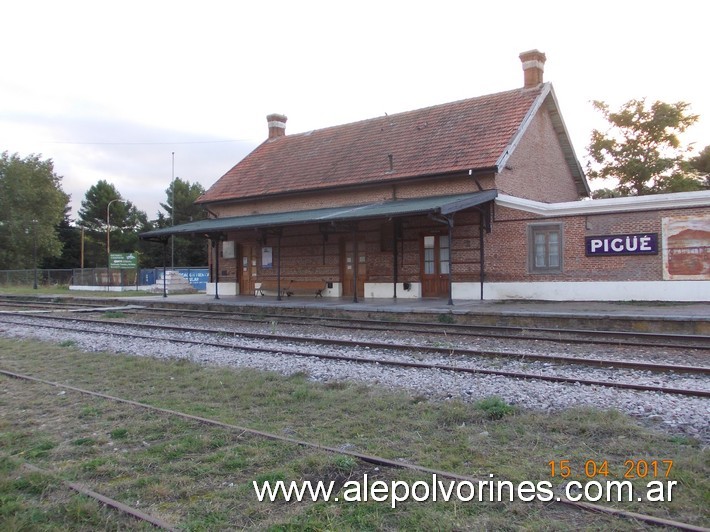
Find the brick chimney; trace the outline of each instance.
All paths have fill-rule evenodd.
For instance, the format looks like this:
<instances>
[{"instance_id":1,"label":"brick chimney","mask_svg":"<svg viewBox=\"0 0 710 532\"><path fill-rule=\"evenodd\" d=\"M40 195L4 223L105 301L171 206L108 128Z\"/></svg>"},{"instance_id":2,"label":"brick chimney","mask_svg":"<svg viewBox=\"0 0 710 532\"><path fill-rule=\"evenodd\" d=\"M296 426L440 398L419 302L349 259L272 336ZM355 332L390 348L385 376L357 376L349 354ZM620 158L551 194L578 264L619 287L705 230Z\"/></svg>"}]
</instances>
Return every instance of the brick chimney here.
<instances>
[{"instance_id":1,"label":"brick chimney","mask_svg":"<svg viewBox=\"0 0 710 532\"><path fill-rule=\"evenodd\" d=\"M287 117L281 114L271 114L267 115L268 129L269 133L268 136L268 140L273 139L278 137L285 136L285 132Z\"/></svg>"},{"instance_id":2,"label":"brick chimney","mask_svg":"<svg viewBox=\"0 0 710 532\"><path fill-rule=\"evenodd\" d=\"M545 54L535 49L520 54L519 57L521 61L524 72L524 88L532 88L537 86L543 82L544 65L546 60Z\"/></svg>"}]
</instances>

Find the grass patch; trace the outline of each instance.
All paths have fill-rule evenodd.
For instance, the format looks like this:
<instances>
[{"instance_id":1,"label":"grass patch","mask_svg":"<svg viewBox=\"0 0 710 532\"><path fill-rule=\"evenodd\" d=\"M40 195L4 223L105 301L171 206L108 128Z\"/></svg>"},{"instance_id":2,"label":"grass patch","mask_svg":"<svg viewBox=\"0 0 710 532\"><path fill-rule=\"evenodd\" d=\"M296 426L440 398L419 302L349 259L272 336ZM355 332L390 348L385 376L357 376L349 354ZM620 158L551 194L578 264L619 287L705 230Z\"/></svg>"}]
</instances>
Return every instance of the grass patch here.
<instances>
[{"instance_id":1,"label":"grass patch","mask_svg":"<svg viewBox=\"0 0 710 532\"><path fill-rule=\"evenodd\" d=\"M74 440L72 443L77 446L91 446L96 445L97 441L93 438L89 437L84 437Z\"/></svg>"},{"instance_id":2,"label":"grass patch","mask_svg":"<svg viewBox=\"0 0 710 532\"><path fill-rule=\"evenodd\" d=\"M116 319L125 318L126 316L125 312L119 311L107 311L102 314L103 318L112 319Z\"/></svg>"},{"instance_id":3,"label":"grass patch","mask_svg":"<svg viewBox=\"0 0 710 532\"><path fill-rule=\"evenodd\" d=\"M119 292L103 290L98 287L92 291L76 291L70 290L68 285L57 285L45 286L41 285L35 290L32 286L18 285L0 285L0 295L25 295L29 296L46 295L56 295L60 296L85 297L119 298L139 296L151 296L162 297L162 294L157 294L153 292L129 290Z\"/></svg>"},{"instance_id":4,"label":"grass patch","mask_svg":"<svg viewBox=\"0 0 710 532\"><path fill-rule=\"evenodd\" d=\"M111 431L110 435L112 439L123 439L127 437L128 435L128 429L124 428L118 428Z\"/></svg>"},{"instance_id":5,"label":"grass patch","mask_svg":"<svg viewBox=\"0 0 710 532\"><path fill-rule=\"evenodd\" d=\"M639 524L537 503L438 503L409 501L393 509L386 503L258 503L252 489L252 481L332 480L340 491L348 479L427 481L432 478L400 470L376 467L347 456L327 453L160 414L72 392L58 396L56 388L0 377L0 529L107 529L129 528L114 514L64 493L60 484L27 477L18 464L26 460L124 502L187 529L323 530L436 529L595 529L634 530ZM474 403L459 401L432 402L425 398L347 382L313 383L305 373L284 377L273 373L194 365L189 362L81 352L70 347L0 338L0 367L117 396L227 422L321 444L486 479L491 475L514 482L550 480L557 487L563 479L551 477L549 461L569 460L573 479L583 481L586 460L608 461L611 479L622 478L625 460L675 460L671 479L680 482L671 503L635 502L615 505L635 512L649 513L697 525L709 523L710 452L693 439L658 433L613 410L573 409L552 416L518 409L495 397ZM44 512L37 526L29 526L37 508ZM640 487L648 480L633 481Z\"/></svg>"},{"instance_id":6,"label":"grass patch","mask_svg":"<svg viewBox=\"0 0 710 532\"><path fill-rule=\"evenodd\" d=\"M37 289L35 289L30 285L0 285L0 294L3 295L70 295L70 291L68 285L55 285L49 286L39 285Z\"/></svg>"},{"instance_id":7,"label":"grass patch","mask_svg":"<svg viewBox=\"0 0 710 532\"><path fill-rule=\"evenodd\" d=\"M53 441L40 438L23 453L28 458L40 458L48 456L50 450L52 450L56 445Z\"/></svg>"},{"instance_id":8,"label":"grass patch","mask_svg":"<svg viewBox=\"0 0 710 532\"><path fill-rule=\"evenodd\" d=\"M485 418L489 420L498 420L513 414L516 411L514 407L506 403L500 398L496 396L492 396L479 401L475 404L475 408L484 414Z\"/></svg>"},{"instance_id":9,"label":"grass patch","mask_svg":"<svg viewBox=\"0 0 710 532\"><path fill-rule=\"evenodd\" d=\"M350 456L336 456L333 461L335 468L340 471L348 473L354 471L357 465L358 465L356 459Z\"/></svg>"},{"instance_id":10,"label":"grass patch","mask_svg":"<svg viewBox=\"0 0 710 532\"><path fill-rule=\"evenodd\" d=\"M101 530L135 530L142 531L155 530L151 526L109 509L92 499L77 494L66 487L57 479L44 473L30 472L21 466L21 461L0 456L0 529L10 531L39 530L76 530L80 531Z\"/></svg>"},{"instance_id":11,"label":"grass patch","mask_svg":"<svg viewBox=\"0 0 710 532\"><path fill-rule=\"evenodd\" d=\"M440 314L437 316L437 320L439 323L446 324L453 324L455 323L455 319L453 315L451 314Z\"/></svg>"},{"instance_id":12,"label":"grass patch","mask_svg":"<svg viewBox=\"0 0 710 532\"><path fill-rule=\"evenodd\" d=\"M83 419L88 418L98 417L102 414L101 409L95 406L91 405L92 406L87 406L83 407L79 413L78 417Z\"/></svg>"}]
</instances>

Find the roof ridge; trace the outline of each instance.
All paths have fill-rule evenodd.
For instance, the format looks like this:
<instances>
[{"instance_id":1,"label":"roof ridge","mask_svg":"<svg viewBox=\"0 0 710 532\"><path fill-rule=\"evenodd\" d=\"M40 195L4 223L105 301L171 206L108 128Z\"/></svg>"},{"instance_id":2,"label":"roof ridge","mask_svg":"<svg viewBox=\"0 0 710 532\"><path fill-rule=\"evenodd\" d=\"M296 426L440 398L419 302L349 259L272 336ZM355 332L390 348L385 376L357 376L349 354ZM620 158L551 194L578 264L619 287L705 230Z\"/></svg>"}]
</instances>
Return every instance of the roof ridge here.
<instances>
[{"instance_id":1,"label":"roof ridge","mask_svg":"<svg viewBox=\"0 0 710 532\"><path fill-rule=\"evenodd\" d=\"M268 139L263 142L279 140L283 138L305 136L310 136L315 132L326 131L348 126L386 119L392 119L403 116L446 107L451 107L476 100L481 100L493 97L516 93L523 93L540 92L550 83L547 82L533 88L525 88L521 87L504 91L495 92L482 95L455 100L450 102L446 102L398 112L391 114L386 113L382 115L324 127L307 130L302 132L292 133L273 139Z\"/></svg>"}]
</instances>

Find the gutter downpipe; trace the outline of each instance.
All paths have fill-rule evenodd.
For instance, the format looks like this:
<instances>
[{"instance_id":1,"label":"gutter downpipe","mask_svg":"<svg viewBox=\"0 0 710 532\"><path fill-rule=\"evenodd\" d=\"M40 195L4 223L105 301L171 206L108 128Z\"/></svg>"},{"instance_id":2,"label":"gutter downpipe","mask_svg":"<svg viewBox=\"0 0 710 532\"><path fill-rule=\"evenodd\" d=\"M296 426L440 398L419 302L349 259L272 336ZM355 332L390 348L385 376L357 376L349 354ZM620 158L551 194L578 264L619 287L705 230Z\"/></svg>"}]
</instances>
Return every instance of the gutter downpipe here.
<instances>
[{"instance_id":1,"label":"gutter downpipe","mask_svg":"<svg viewBox=\"0 0 710 532\"><path fill-rule=\"evenodd\" d=\"M209 235L204 235L211 239L212 246L214 249L215 264L214 262L215 270L215 298L216 300L220 299L218 294L219 272L219 249L218 244L221 239L219 234L216 241L212 239ZM202 207L209 215L213 216L214 219L218 219L219 217L216 213L210 210L206 205L202 205Z\"/></svg>"},{"instance_id":2,"label":"gutter downpipe","mask_svg":"<svg viewBox=\"0 0 710 532\"><path fill-rule=\"evenodd\" d=\"M484 300L485 267L484 256L485 258L484 249L484 233L491 233L491 204L489 203L484 206L476 207L480 215L479 226L479 268L480 290L480 300Z\"/></svg>"},{"instance_id":3,"label":"gutter downpipe","mask_svg":"<svg viewBox=\"0 0 710 532\"><path fill-rule=\"evenodd\" d=\"M484 214L483 209L479 210L480 215L479 230L479 249L480 253L479 260L479 265L480 269L479 273L480 285L480 300L483 301L484 299L484 278L485 274L484 261Z\"/></svg>"},{"instance_id":4,"label":"gutter downpipe","mask_svg":"<svg viewBox=\"0 0 710 532\"><path fill-rule=\"evenodd\" d=\"M453 287L453 278L452 280L453 272L453 228L453 215L448 215L450 216L446 216L448 230L449 248L449 257L448 288L449 296L448 305L452 306L454 305L452 297Z\"/></svg>"},{"instance_id":5,"label":"gutter downpipe","mask_svg":"<svg viewBox=\"0 0 710 532\"><path fill-rule=\"evenodd\" d=\"M396 301L397 297L398 270L398 262L397 241L398 227L400 223L399 220L393 220L393 240L392 242L393 248L393 297Z\"/></svg>"},{"instance_id":6,"label":"gutter downpipe","mask_svg":"<svg viewBox=\"0 0 710 532\"><path fill-rule=\"evenodd\" d=\"M167 248L168 239L164 238L162 241L163 247L163 298L167 298L166 274Z\"/></svg>"},{"instance_id":7,"label":"gutter downpipe","mask_svg":"<svg viewBox=\"0 0 710 532\"><path fill-rule=\"evenodd\" d=\"M219 277L219 243L220 239L218 234L217 238L212 241L212 245L214 249L215 265L215 295L214 300L219 300L220 299L218 291Z\"/></svg>"},{"instance_id":8,"label":"gutter downpipe","mask_svg":"<svg viewBox=\"0 0 710 532\"><path fill-rule=\"evenodd\" d=\"M353 228L352 232L353 244L353 302L358 303L357 287L358 283L358 273L359 253L357 237L357 222L355 222Z\"/></svg>"},{"instance_id":9,"label":"gutter downpipe","mask_svg":"<svg viewBox=\"0 0 710 532\"><path fill-rule=\"evenodd\" d=\"M277 255L278 253L277 260L277 301L282 301L281 288L281 243L282 231L283 230L279 229L277 237Z\"/></svg>"}]
</instances>

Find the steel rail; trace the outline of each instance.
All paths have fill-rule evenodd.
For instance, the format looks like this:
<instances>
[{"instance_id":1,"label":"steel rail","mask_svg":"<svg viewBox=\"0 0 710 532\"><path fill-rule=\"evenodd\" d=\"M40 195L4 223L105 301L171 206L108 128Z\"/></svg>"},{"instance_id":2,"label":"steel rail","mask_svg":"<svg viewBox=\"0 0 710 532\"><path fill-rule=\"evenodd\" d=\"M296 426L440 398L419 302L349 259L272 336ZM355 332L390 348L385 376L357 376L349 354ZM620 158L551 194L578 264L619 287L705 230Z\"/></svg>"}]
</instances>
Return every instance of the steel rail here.
<instances>
[{"instance_id":1,"label":"steel rail","mask_svg":"<svg viewBox=\"0 0 710 532\"><path fill-rule=\"evenodd\" d=\"M44 297L26 298L22 296L0 295L0 305L6 306L13 305L17 306L22 305L65 306L65 307L86 306L101 306L97 303L82 303L71 301L59 301L51 296ZM107 299L107 301L112 301L111 299Z\"/></svg>"},{"instance_id":2,"label":"steel rail","mask_svg":"<svg viewBox=\"0 0 710 532\"><path fill-rule=\"evenodd\" d=\"M97 331L86 329L72 329L78 332L118 336L153 341L166 341L183 344L214 347L223 349L302 357L383 366L400 367L416 369L429 369L473 374L501 376L515 379L543 381L578 385L599 386L637 391L653 392L705 398L710 397L710 391L647 385L559 376L465 367L440 364L431 364L419 362L400 361L388 359L379 359L320 353L313 353L283 349L242 346L238 346L217 342L211 342L117 332ZM45 328L64 330L73 330L69 328L43 324L33 326ZM105 321L99 323L105 326Z\"/></svg>"},{"instance_id":3,"label":"steel rail","mask_svg":"<svg viewBox=\"0 0 710 532\"><path fill-rule=\"evenodd\" d=\"M340 318L325 316L306 317L288 314L258 314L264 318L281 319L280 323L299 325L306 321L318 321L319 325L327 327L376 331L393 330L400 332L425 333L435 332L441 334L481 337L503 338L514 340L540 340L552 342L660 347L683 349L688 348L710 350L710 337L702 335L687 335L664 333L621 331L586 329L567 329L547 327L529 327L509 325L453 324L435 322L398 322L386 323L380 320L373 320L358 318ZM233 319L235 315L240 316L239 321L256 322L264 321L252 318L253 313L184 309L177 310L158 307L147 307L135 311L136 313L169 312L175 315L186 314L204 314L211 317L224 316L225 320ZM584 339L568 335L585 335ZM666 343L652 340L671 340ZM519 335L506 334L506 332L519 333ZM590 337L591 335L602 336L606 338ZM295 321L283 321L284 318ZM639 343L639 338L645 341ZM681 340L688 343L677 342Z\"/></svg>"},{"instance_id":4,"label":"steel rail","mask_svg":"<svg viewBox=\"0 0 710 532\"><path fill-rule=\"evenodd\" d=\"M306 317L290 314L271 314L258 312L265 319L282 319L281 323L298 325L304 322L318 320L320 325L326 327L352 329L355 323L360 330L380 331L395 328L398 332L429 333L433 331L421 329L432 328L438 333L466 336L502 338L514 340L539 340L553 342L609 345L663 347L678 349L688 348L710 350L710 337L706 335L696 335L648 332L642 331L623 331L584 329L567 329L547 327L528 327L512 325L448 324L437 322L408 322L386 323L380 320L357 318L339 318L327 316ZM239 321L258 322L263 320L253 318L254 312L224 311L188 309L174 309L157 306L147 306L141 309L130 308L126 311L145 313L160 312L176 315L203 314L214 318L218 316L233 320L236 315ZM46 306L52 305L81 306L83 304L55 301L23 300L29 303L36 301ZM0 296L13 301L21 296ZM86 303L82 306L102 307L94 303ZM597 337L590 337L591 333Z\"/></svg>"},{"instance_id":5,"label":"steel rail","mask_svg":"<svg viewBox=\"0 0 710 532\"><path fill-rule=\"evenodd\" d=\"M307 344L332 345L354 348L362 348L429 353L434 353L445 356L467 356L493 358L502 358L539 361L594 367L614 367L664 373L668 372L710 375L710 367L669 364L662 364L624 360L612 360L543 354L447 347L427 346L351 340L321 338L317 337L288 336L262 333L239 332L221 329L186 327L174 325L150 324L131 322L109 322L102 320L55 316L42 316L43 319L106 325L121 327L133 327L146 329L209 334L229 334L251 339L277 341L287 341ZM16 313L17 317L33 317L23 313ZM5 313L7 317L15 314Z\"/></svg>"},{"instance_id":6,"label":"steel rail","mask_svg":"<svg viewBox=\"0 0 710 532\"><path fill-rule=\"evenodd\" d=\"M449 479L477 483L482 480L467 475L431 468L417 464L408 463L329 446L224 422L156 406L99 392L92 391L14 372L8 370L0 369L0 374L13 378L61 388L79 393L129 405L171 416L175 416L202 424L216 426L267 439L297 445L303 447L335 454L353 457L367 463L440 476ZM563 496L556 496L552 501L587 511L608 514L661 526L669 526L682 530L694 532L709 532L706 528L658 517L606 507L597 504L573 501Z\"/></svg>"},{"instance_id":7,"label":"steel rail","mask_svg":"<svg viewBox=\"0 0 710 532\"><path fill-rule=\"evenodd\" d=\"M176 527L167 522L121 502L94 491L78 483L64 480L55 472L43 469L27 462L22 462L23 466L33 472L44 474L60 480L65 485L71 489L79 493L94 499L103 504L137 519L149 523L158 528L171 531L177 531Z\"/></svg>"}]
</instances>

